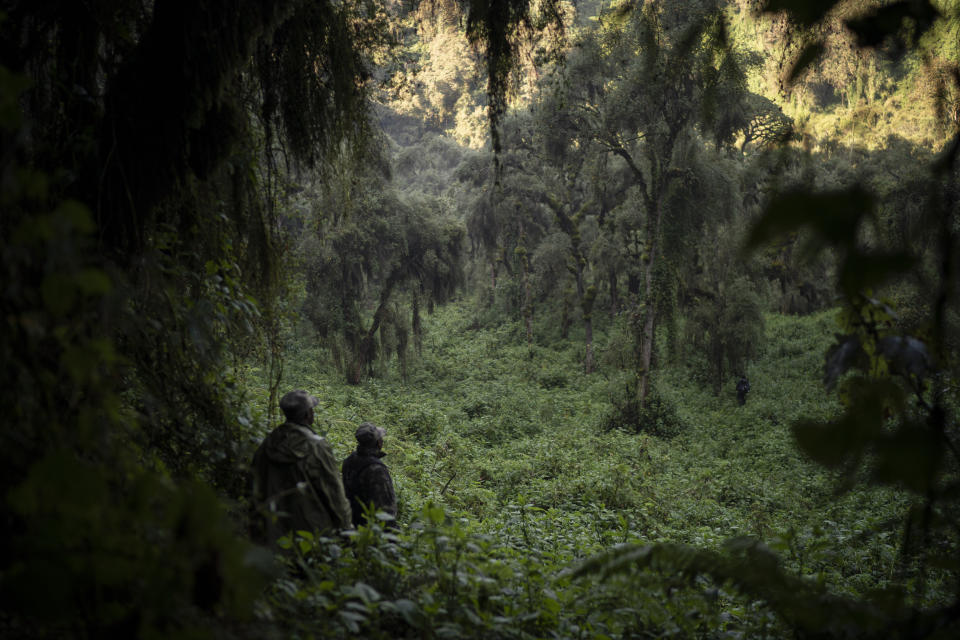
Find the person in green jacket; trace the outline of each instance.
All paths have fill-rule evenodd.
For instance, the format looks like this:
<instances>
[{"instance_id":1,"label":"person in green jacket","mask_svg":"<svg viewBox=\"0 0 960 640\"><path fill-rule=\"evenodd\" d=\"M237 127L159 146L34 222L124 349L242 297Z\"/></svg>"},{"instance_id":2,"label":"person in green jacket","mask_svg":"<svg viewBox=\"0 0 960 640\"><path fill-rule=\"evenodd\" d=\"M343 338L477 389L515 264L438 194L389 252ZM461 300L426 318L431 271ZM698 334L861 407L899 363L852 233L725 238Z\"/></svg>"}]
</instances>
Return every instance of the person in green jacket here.
<instances>
[{"instance_id":1,"label":"person in green jacket","mask_svg":"<svg viewBox=\"0 0 960 640\"><path fill-rule=\"evenodd\" d=\"M254 504L260 516L260 530L254 534L260 543L273 545L280 536L297 531L328 533L351 527L351 509L344 492L338 465L330 443L311 429L315 417L314 410L320 400L303 390L293 390L280 399L280 406L287 421L275 429L265 438L255 453L252 466Z\"/></svg>"}]
</instances>

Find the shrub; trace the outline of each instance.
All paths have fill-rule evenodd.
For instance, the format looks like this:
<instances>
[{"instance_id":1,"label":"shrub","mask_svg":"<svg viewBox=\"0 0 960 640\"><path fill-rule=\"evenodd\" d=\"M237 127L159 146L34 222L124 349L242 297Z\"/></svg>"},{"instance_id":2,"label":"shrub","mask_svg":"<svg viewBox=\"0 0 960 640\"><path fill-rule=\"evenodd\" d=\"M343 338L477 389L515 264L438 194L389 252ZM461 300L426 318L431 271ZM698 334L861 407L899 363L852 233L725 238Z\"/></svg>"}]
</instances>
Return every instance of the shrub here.
<instances>
[{"instance_id":1,"label":"shrub","mask_svg":"<svg viewBox=\"0 0 960 640\"><path fill-rule=\"evenodd\" d=\"M552 370L545 371L539 375L538 382L541 388L549 390L552 389L565 388L568 384L568 376L565 372L554 369Z\"/></svg>"},{"instance_id":2,"label":"shrub","mask_svg":"<svg viewBox=\"0 0 960 640\"><path fill-rule=\"evenodd\" d=\"M428 445L434 442L438 433L447 421L447 417L433 407L418 405L406 406L398 419L398 424L406 434L415 437L417 441L423 445Z\"/></svg>"},{"instance_id":3,"label":"shrub","mask_svg":"<svg viewBox=\"0 0 960 640\"><path fill-rule=\"evenodd\" d=\"M648 398L646 407L642 407L635 394L629 390L619 396L613 398L611 409L602 417L601 427L605 432L617 429L631 433L647 433L664 438L671 438L679 434L685 426L679 416L673 404L654 390Z\"/></svg>"}]
</instances>

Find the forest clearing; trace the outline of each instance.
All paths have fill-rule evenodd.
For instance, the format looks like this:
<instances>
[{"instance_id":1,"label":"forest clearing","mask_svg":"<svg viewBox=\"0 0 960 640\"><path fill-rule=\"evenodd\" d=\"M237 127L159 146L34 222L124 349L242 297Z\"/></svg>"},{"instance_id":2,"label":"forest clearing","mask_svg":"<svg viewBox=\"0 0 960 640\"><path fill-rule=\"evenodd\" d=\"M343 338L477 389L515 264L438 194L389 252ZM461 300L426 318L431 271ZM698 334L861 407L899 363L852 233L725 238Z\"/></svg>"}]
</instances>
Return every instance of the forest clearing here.
<instances>
[{"instance_id":1,"label":"forest clearing","mask_svg":"<svg viewBox=\"0 0 960 640\"><path fill-rule=\"evenodd\" d=\"M369 0L55 0L39 3L0 1L0 409L0 638L478 638L954 638L960 635L960 7L952 0L445 0L401 2Z\"/></svg>"},{"instance_id":2,"label":"forest clearing","mask_svg":"<svg viewBox=\"0 0 960 640\"><path fill-rule=\"evenodd\" d=\"M683 366L665 367L661 380L664 411L654 428L641 433L613 427L612 380L575 373L582 354L574 339L537 347L531 359L519 325L477 328L471 306L454 302L426 322L423 355L404 385L395 375L358 387L343 383L339 374L317 365L324 359L309 350L290 363L289 379L306 381L322 398L317 425L344 458L351 448L354 425L365 420L388 426L385 450L398 492L400 533L360 534L369 555L352 557L349 545L331 540L304 546L304 562L315 568L317 581L296 592L277 590L272 597L274 614L302 633L317 632L319 622L307 613L320 602L336 611L352 600L354 617L331 616L322 632L336 635L354 632L389 637L406 626L439 637L550 637L620 637L666 629L679 636L718 633L747 637L781 637L791 632L763 602L765 593L784 587L773 575L757 578L760 591L747 598L706 576L678 575L670 568L608 577L597 569L573 576L591 557L627 546L664 545L664 567L684 567L697 549L713 551L764 541L757 554L776 553L783 573L804 578L838 597L859 596L888 588L901 567L896 524L909 504L898 492L877 486L841 491L842 477L816 466L798 451L788 425L804 416L835 414L838 402L823 391L818 344L832 333L835 311L805 318L769 317L767 348L751 366L752 396L744 407L737 406L732 384L718 397L698 382L698 372ZM932 604L948 575L928 576ZM839 618L822 621L822 632L843 635ZM797 599L790 614L804 619L811 602ZM368 595L358 591L358 582L373 588Z\"/></svg>"}]
</instances>

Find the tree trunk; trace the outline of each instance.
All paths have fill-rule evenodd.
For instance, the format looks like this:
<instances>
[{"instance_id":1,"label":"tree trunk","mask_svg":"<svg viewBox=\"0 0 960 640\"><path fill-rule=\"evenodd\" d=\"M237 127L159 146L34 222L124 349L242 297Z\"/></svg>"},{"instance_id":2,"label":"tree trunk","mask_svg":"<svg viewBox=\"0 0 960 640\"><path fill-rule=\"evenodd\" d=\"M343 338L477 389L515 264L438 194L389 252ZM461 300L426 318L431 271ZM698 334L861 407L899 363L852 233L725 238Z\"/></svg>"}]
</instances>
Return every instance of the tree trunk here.
<instances>
[{"instance_id":1,"label":"tree trunk","mask_svg":"<svg viewBox=\"0 0 960 640\"><path fill-rule=\"evenodd\" d=\"M415 289L413 293L412 302L412 329L414 337L415 348L418 356L422 356L422 323L420 313L420 304L419 293Z\"/></svg>"},{"instance_id":2,"label":"tree trunk","mask_svg":"<svg viewBox=\"0 0 960 640\"><path fill-rule=\"evenodd\" d=\"M719 396L722 389L722 385L725 374L722 351L717 355L716 368L716 378L714 386L715 388L715 395Z\"/></svg>"},{"instance_id":3,"label":"tree trunk","mask_svg":"<svg viewBox=\"0 0 960 640\"><path fill-rule=\"evenodd\" d=\"M578 246L574 245L573 255L576 268L576 287L583 317L585 332L585 356L584 367L587 374L593 373L594 367L594 362L592 344L593 339L592 322L592 311L597 289L592 285L586 286L584 281L585 261L580 252Z\"/></svg>"},{"instance_id":4,"label":"tree trunk","mask_svg":"<svg viewBox=\"0 0 960 640\"><path fill-rule=\"evenodd\" d=\"M638 398L641 408L646 406L650 391L650 381L654 343L656 312L653 277L657 256L658 242L660 230L660 219L662 212L658 198L654 197L650 199L651 206L647 206L650 213L647 223L644 262L644 284L645 288L641 329L638 380Z\"/></svg>"},{"instance_id":5,"label":"tree trunk","mask_svg":"<svg viewBox=\"0 0 960 640\"><path fill-rule=\"evenodd\" d=\"M588 286L582 296L581 301L585 331L585 371L588 375L593 372L595 367L593 348L593 335L592 312L597 289L593 286Z\"/></svg>"},{"instance_id":6,"label":"tree trunk","mask_svg":"<svg viewBox=\"0 0 960 640\"><path fill-rule=\"evenodd\" d=\"M532 317L533 314L532 303L530 299L530 286L528 281L524 283L525 290L524 317L525 321L526 339L528 347L532 347L533 340Z\"/></svg>"},{"instance_id":7,"label":"tree trunk","mask_svg":"<svg viewBox=\"0 0 960 640\"><path fill-rule=\"evenodd\" d=\"M584 323L585 325L585 340L586 346L584 367L585 369L585 373L589 374L594 371L594 356L592 346L593 336L592 323L592 319L587 318Z\"/></svg>"},{"instance_id":8,"label":"tree trunk","mask_svg":"<svg viewBox=\"0 0 960 640\"><path fill-rule=\"evenodd\" d=\"M370 327L364 334L356 351L353 355L353 362L347 373L347 383L352 384L359 384L365 377L366 370L372 361L376 350L375 338L387 311L387 306L394 287L400 280L400 276L395 271L387 280L381 292L378 307L374 314Z\"/></svg>"},{"instance_id":9,"label":"tree trunk","mask_svg":"<svg viewBox=\"0 0 960 640\"><path fill-rule=\"evenodd\" d=\"M610 310L610 315L613 319L617 314L619 310L619 303L618 280L617 274L615 270L611 269L609 273L609 282L611 303Z\"/></svg>"},{"instance_id":10,"label":"tree trunk","mask_svg":"<svg viewBox=\"0 0 960 640\"><path fill-rule=\"evenodd\" d=\"M649 396L650 376L654 340L655 312L652 303L647 303L640 338L640 358L638 376L638 398L641 407L645 407Z\"/></svg>"},{"instance_id":11,"label":"tree trunk","mask_svg":"<svg viewBox=\"0 0 960 640\"><path fill-rule=\"evenodd\" d=\"M518 248L520 251L522 271L522 282L524 294L522 313L524 319L527 343L528 347L532 347L533 339L532 318L533 312L532 289L530 282L529 271L529 260L526 248L526 238L524 229L521 224L519 238L520 236L520 244Z\"/></svg>"}]
</instances>

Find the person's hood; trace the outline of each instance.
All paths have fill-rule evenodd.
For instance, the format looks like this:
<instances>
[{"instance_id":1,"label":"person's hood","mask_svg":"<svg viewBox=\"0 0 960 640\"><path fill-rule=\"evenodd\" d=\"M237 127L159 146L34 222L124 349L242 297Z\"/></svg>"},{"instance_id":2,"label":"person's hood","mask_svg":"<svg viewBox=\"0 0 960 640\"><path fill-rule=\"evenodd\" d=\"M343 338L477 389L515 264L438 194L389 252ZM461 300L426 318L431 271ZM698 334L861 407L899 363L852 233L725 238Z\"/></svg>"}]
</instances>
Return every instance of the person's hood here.
<instances>
[{"instance_id":1,"label":"person's hood","mask_svg":"<svg viewBox=\"0 0 960 640\"><path fill-rule=\"evenodd\" d=\"M264 441L263 450L269 460L275 463L290 464L308 455L308 437L304 430L314 433L309 427L288 422L271 432Z\"/></svg>"}]
</instances>

